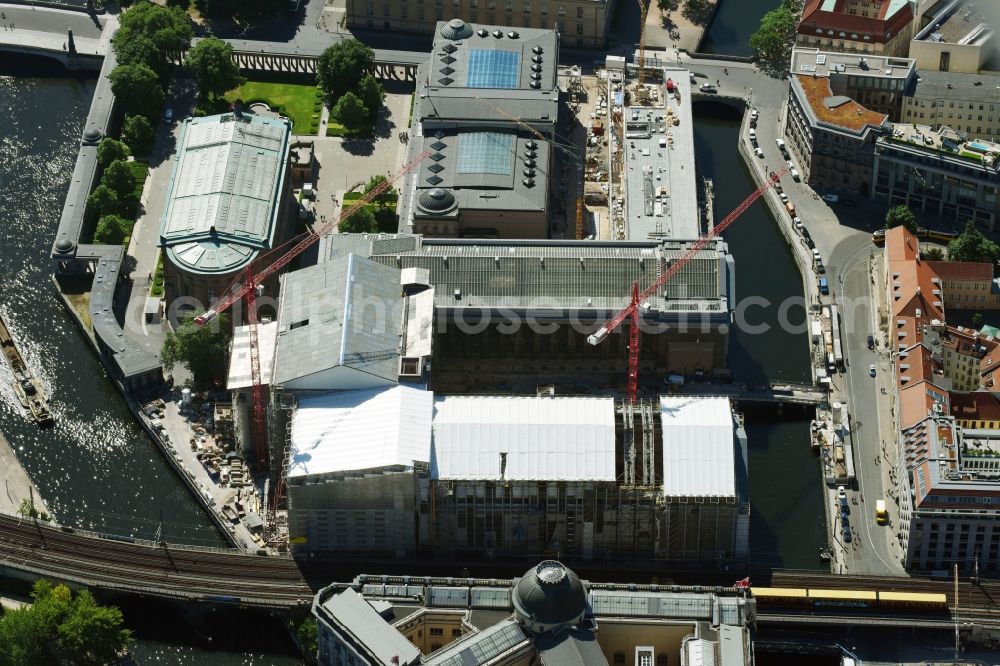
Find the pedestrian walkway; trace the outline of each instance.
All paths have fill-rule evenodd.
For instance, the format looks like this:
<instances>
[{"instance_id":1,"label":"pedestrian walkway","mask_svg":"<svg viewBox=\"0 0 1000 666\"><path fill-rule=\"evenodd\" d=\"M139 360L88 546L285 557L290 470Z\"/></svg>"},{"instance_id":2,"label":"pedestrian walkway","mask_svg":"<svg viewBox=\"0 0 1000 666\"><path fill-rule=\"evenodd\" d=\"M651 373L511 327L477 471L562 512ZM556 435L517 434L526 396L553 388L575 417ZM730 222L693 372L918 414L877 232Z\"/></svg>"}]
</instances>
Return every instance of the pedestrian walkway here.
<instances>
[{"instance_id":1,"label":"pedestrian walkway","mask_svg":"<svg viewBox=\"0 0 1000 666\"><path fill-rule=\"evenodd\" d=\"M3 477L4 483L4 490L0 495L0 513L17 514L24 500L31 501L33 496L35 508L39 511L48 511L40 494L27 473L18 460L14 451L2 433L0 433L0 473Z\"/></svg>"}]
</instances>

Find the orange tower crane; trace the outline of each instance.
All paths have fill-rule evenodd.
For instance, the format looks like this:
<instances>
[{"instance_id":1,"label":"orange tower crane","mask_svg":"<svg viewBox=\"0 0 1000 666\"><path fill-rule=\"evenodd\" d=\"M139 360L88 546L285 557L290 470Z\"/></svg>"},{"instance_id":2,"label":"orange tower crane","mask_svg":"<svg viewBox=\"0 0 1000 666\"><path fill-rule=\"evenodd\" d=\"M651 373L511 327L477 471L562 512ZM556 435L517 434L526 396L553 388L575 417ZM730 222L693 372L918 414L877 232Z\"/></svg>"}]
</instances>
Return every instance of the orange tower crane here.
<instances>
[{"instance_id":1,"label":"orange tower crane","mask_svg":"<svg viewBox=\"0 0 1000 666\"><path fill-rule=\"evenodd\" d=\"M204 326L241 299L245 300L249 327L252 386L252 403L251 438L255 449L257 470L266 470L268 466L266 439L264 431L265 400L261 377L257 325L256 299L262 292L264 280L278 272L322 237L335 230L341 223L385 191L396 181L411 171L430 155L432 151L425 151L406 164L341 213L336 219L326 223L317 229L301 234L257 259L257 263L262 263L270 257L278 257L256 272L250 265L241 276L234 280L218 300L207 310L194 319L197 326Z\"/></svg>"},{"instance_id":2,"label":"orange tower crane","mask_svg":"<svg viewBox=\"0 0 1000 666\"><path fill-rule=\"evenodd\" d=\"M719 223L703 235L678 259L651 284L640 292L638 281L632 284L631 303L613 316L599 329L587 338L588 343L595 346L603 341L610 333L627 320L630 322L629 331L627 385L628 400L633 404L637 402L639 354L640 349L639 318L642 305L673 277L682 270L685 265L716 236L720 234L746 211L748 207L781 179L788 171L787 167L770 175L769 179L752 193Z\"/></svg>"}]
</instances>

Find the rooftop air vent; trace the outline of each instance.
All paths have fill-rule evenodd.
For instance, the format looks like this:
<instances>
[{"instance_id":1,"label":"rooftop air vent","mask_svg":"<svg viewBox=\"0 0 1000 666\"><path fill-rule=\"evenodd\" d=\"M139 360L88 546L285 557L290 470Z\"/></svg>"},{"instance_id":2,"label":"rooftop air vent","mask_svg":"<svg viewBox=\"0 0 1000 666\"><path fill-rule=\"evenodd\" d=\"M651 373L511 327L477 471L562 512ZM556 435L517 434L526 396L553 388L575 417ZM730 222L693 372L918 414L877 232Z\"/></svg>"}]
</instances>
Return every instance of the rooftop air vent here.
<instances>
[{"instance_id":1,"label":"rooftop air vent","mask_svg":"<svg viewBox=\"0 0 1000 666\"><path fill-rule=\"evenodd\" d=\"M520 35L515 31L511 31L507 33L508 38L513 39L517 39Z\"/></svg>"},{"instance_id":2,"label":"rooftop air vent","mask_svg":"<svg viewBox=\"0 0 1000 666\"><path fill-rule=\"evenodd\" d=\"M536 63L531 65L531 70L534 72L541 72L542 70L542 65Z\"/></svg>"},{"instance_id":3,"label":"rooftop air vent","mask_svg":"<svg viewBox=\"0 0 1000 666\"><path fill-rule=\"evenodd\" d=\"M447 55L441 58L441 62L447 65L453 64L456 60L453 56Z\"/></svg>"},{"instance_id":4,"label":"rooftop air vent","mask_svg":"<svg viewBox=\"0 0 1000 666\"><path fill-rule=\"evenodd\" d=\"M437 130L434 134L433 136L437 139L442 139L445 135L443 131L441 130Z\"/></svg>"},{"instance_id":5,"label":"rooftop air vent","mask_svg":"<svg viewBox=\"0 0 1000 666\"><path fill-rule=\"evenodd\" d=\"M535 80L531 80L533 81L530 81L529 86L534 89L540 89L541 86L540 81Z\"/></svg>"},{"instance_id":6,"label":"rooftop air vent","mask_svg":"<svg viewBox=\"0 0 1000 666\"><path fill-rule=\"evenodd\" d=\"M445 66L445 67L439 70L440 73L445 75L449 75L455 72L455 70L449 66Z\"/></svg>"},{"instance_id":7,"label":"rooftop air vent","mask_svg":"<svg viewBox=\"0 0 1000 666\"><path fill-rule=\"evenodd\" d=\"M485 29L481 28L477 31L477 33L481 38L485 38L489 35L489 31Z\"/></svg>"},{"instance_id":8,"label":"rooftop air vent","mask_svg":"<svg viewBox=\"0 0 1000 666\"><path fill-rule=\"evenodd\" d=\"M439 153L435 153L431 155L430 154L430 158L436 162L441 160L445 158L444 154Z\"/></svg>"},{"instance_id":9,"label":"rooftop air vent","mask_svg":"<svg viewBox=\"0 0 1000 666\"><path fill-rule=\"evenodd\" d=\"M457 47L453 44L449 43L442 47L442 50L446 53L450 54L456 51Z\"/></svg>"},{"instance_id":10,"label":"rooftop air vent","mask_svg":"<svg viewBox=\"0 0 1000 666\"><path fill-rule=\"evenodd\" d=\"M534 187L535 183L533 179L529 178L525 178L522 182L525 187L530 188Z\"/></svg>"},{"instance_id":11,"label":"rooftop air vent","mask_svg":"<svg viewBox=\"0 0 1000 666\"><path fill-rule=\"evenodd\" d=\"M537 45L532 48L532 52L537 55L541 55L544 51L543 47L539 45Z\"/></svg>"},{"instance_id":12,"label":"rooftop air vent","mask_svg":"<svg viewBox=\"0 0 1000 666\"><path fill-rule=\"evenodd\" d=\"M428 170L434 173L438 173L444 170L444 167L439 164L433 164L428 167Z\"/></svg>"},{"instance_id":13,"label":"rooftop air vent","mask_svg":"<svg viewBox=\"0 0 1000 666\"><path fill-rule=\"evenodd\" d=\"M498 29L493 32L493 36L498 39L501 39L503 36L503 32Z\"/></svg>"},{"instance_id":14,"label":"rooftop air vent","mask_svg":"<svg viewBox=\"0 0 1000 666\"><path fill-rule=\"evenodd\" d=\"M447 147L447 144L444 143L440 141L436 141L430 145L431 148L436 151L439 151Z\"/></svg>"},{"instance_id":15,"label":"rooftop air vent","mask_svg":"<svg viewBox=\"0 0 1000 666\"><path fill-rule=\"evenodd\" d=\"M437 185L442 182L443 179L436 175L432 175L425 180L432 185Z\"/></svg>"},{"instance_id":16,"label":"rooftop air vent","mask_svg":"<svg viewBox=\"0 0 1000 666\"><path fill-rule=\"evenodd\" d=\"M533 55L531 59L532 63L540 64L544 61L543 60L542 56L538 55Z\"/></svg>"},{"instance_id":17,"label":"rooftop air vent","mask_svg":"<svg viewBox=\"0 0 1000 666\"><path fill-rule=\"evenodd\" d=\"M525 153L525 157L529 159L533 159L537 156L537 152L533 150L527 150Z\"/></svg>"},{"instance_id":18,"label":"rooftop air vent","mask_svg":"<svg viewBox=\"0 0 1000 666\"><path fill-rule=\"evenodd\" d=\"M522 171L524 176L530 178L535 176L535 171L534 169L527 168Z\"/></svg>"},{"instance_id":19,"label":"rooftop air vent","mask_svg":"<svg viewBox=\"0 0 1000 666\"><path fill-rule=\"evenodd\" d=\"M536 149L538 144L533 140L530 140L525 144L528 149L532 150Z\"/></svg>"},{"instance_id":20,"label":"rooftop air vent","mask_svg":"<svg viewBox=\"0 0 1000 666\"><path fill-rule=\"evenodd\" d=\"M530 168L534 168L536 165L536 161L533 159L526 159L524 163L526 167Z\"/></svg>"},{"instance_id":21,"label":"rooftop air vent","mask_svg":"<svg viewBox=\"0 0 1000 666\"><path fill-rule=\"evenodd\" d=\"M454 80L448 77L444 77L438 80L438 82L442 85L447 86L454 82Z\"/></svg>"}]
</instances>

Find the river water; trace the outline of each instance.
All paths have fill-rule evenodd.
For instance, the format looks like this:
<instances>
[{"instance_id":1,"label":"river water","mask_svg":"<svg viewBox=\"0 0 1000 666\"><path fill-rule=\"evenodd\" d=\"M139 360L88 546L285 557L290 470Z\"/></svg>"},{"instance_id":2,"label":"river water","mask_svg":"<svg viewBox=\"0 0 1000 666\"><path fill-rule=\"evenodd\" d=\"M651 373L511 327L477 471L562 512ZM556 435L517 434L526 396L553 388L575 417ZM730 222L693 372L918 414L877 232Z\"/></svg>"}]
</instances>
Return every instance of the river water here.
<instances>
[{"instance_id":1,"label":"river water","mask_svg":"<svg viewBox=\"0 0 1000 666\"><path fill-rule=\"evenodd\" d=\"M0 308L31 367L40 375L51 396L56 425L44 432L26 420L10 386L10 367L0 362L0 427L60 523L125 535L152 539L161 521L167 541L221 547L227 544L131 415L92 349L65 312L49 277L48 255L76 156L78 143L95 84L93 78L69 79L61 69L49 71L39 61L21 62L5 54L0 74ZM183 622L177 621L167 629L155 626L144 610L126 614L139 637L134 653L138 664L198 664L227 666L239 664L298 664L299 659L266 653L288 648L280 633L246 651L219 637L205 636L191 645ZM210 646L229 643L218 652Z\"/></svg>"},{"instance_id":2,"label":"river water","mask_svg":"<svg viewBox=\"0 0 1000 666\"><path fill-rule=\"evenodd\" d=\"M817 556L825 541L820 469L817 457L810 451L809 417L793 408L780 415L768 409L745 412L749 451L749 469L751 508L751 568L827 568ZM802 330L804 317L802 280L779 228L762 201L756 202L723 233L736 262L736 303L745 305L748 297L762 298L767 305L746 307L745 325L738 325L731 335L729 365L736 380L756 383L770 381L811 382L807 342ZM740 116L729 106L701 102L694 107L695 119L694 136L697 162L702 173L715 183L714 214L718 222L756 188L737 150ZM767 332L751 332L766 325ZM782 304L788 309L782 316Z\"/></svg>"},{"instance_id":3,"label":"river water","mask_svg":"<svg viewBox=\"0 0 1000 666\"><path fill-rule=\"evenodd\" d=\"M749 37L758 29L761 18L767 13L781 4L781 0L717 0L721 3L699 47L699 52L741 56L752 56L749 44Z\"/></svg>"}]
</instances>

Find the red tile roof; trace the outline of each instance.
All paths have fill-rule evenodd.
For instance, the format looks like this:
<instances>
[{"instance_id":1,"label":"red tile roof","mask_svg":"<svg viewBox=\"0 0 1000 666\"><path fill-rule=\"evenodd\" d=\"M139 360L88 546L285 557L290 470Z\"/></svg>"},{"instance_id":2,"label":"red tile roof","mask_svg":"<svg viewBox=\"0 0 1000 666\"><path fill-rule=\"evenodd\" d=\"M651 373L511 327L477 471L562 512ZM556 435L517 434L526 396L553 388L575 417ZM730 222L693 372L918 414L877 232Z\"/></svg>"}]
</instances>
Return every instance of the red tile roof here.
<instances>
[{"instance_id":1,"label":"red tile roof","mask_svg":"<svg viewBox=\"0 0 1000 666\"><path fill-rule=\"evenodd\" d=\"M1000 397L988 391L977 391L968 393L951 393L950 397L951 407L951 413L956 419L965 420L1000 420Z\"/></svg>"},{"instance_id":2,"label":"red tile roof","mask_svg":"<svg viewBox=\"0 0 1000 666\"><path fill-rule=\"evenodd\" d=\"M993 266L989 263L943 261L927 261L925 262L939 276L943 279L960 280L966 280L991 281L993 277Z\"/></svg>"},{"instance_id":3,"label":"red tile roof","mask_svg":"<svg viewBox=\"0 0 1000 666\"><path fill-rule=\"evenodd\" d=\"M820 8L825 0L809 0L803 12L803 17L798 26L797 31L801 35L816 36L818 28L862 36L867 34L871 36L871 42L885 43L902 30L914 19L909 2L886 20L885 15L891 3L887 1L883 3L879 18L846 14L847 0L838 0L833 11L824 11Z\"/></svg>"}]
</instances>

